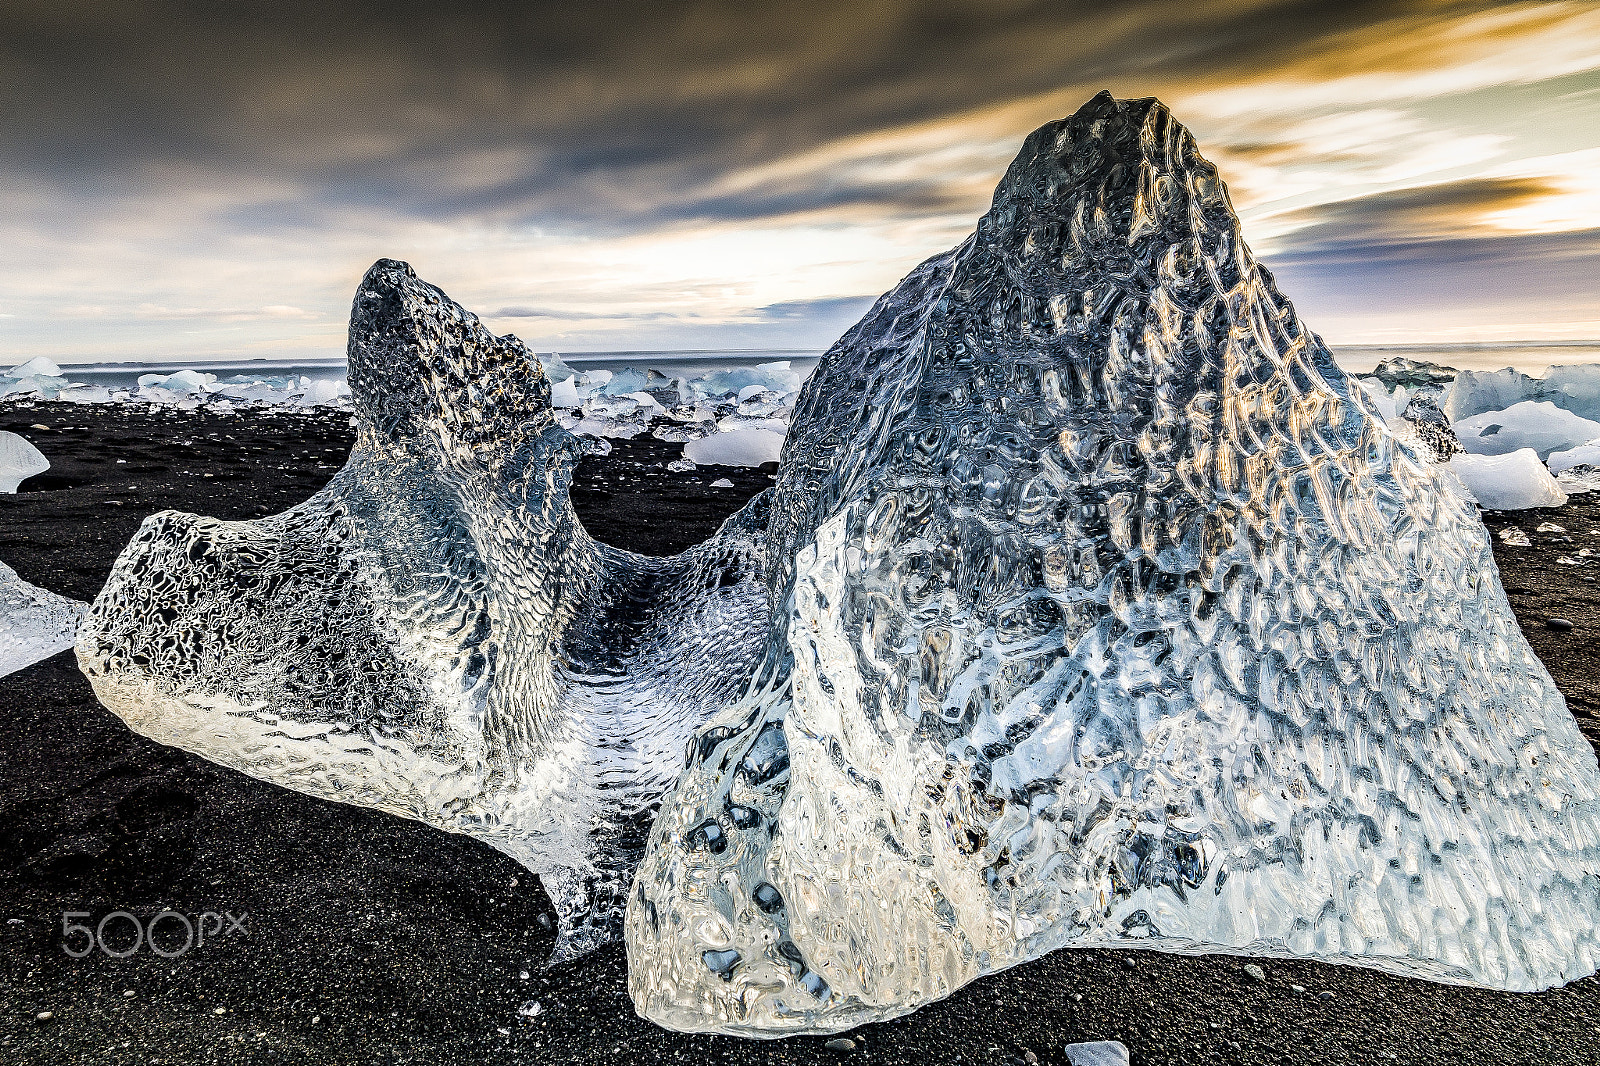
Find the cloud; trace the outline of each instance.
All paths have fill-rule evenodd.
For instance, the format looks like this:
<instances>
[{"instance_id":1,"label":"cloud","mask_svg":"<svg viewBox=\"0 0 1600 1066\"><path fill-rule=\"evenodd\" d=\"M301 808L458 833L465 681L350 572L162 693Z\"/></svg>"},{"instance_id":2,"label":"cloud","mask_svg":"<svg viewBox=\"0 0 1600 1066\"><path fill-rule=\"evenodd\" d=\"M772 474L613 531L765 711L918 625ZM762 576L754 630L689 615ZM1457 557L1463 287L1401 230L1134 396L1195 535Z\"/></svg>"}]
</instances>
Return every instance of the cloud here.
<instances>
[{"instance_id":1,"label":"cloud","mask_svg":"<svg viewBox=\"0 0 1600 1066\"><path fill-rule=\"evenodd\" d=\"M816 0L572 3L292 0L272 5L213 5L199 18L188 0L56 2L13 0L0 41L0 174L9 194L0 229L9 344L54 350L207 355L269 347L339 350L337 327L362 268L382 254L406 258L471 306L494 308L538 338L627 347L721 343L824 346L859 293L877 292L969 231L1023 135L1101 90L1167 99L1225 171L1254 243L1328 286L1337 279L1314 264L1446 249L1450 241L1579 228L1595 216L1574 165L1519 173L1516 162L1600 145L1600 12L1593 4L1422 0L1165 0L1113 5L1051 0ZM1566 255L1554 245L1525 244L1519 254Z\"/></svg>"},{"instance_id":2,"label":"cloud","mask_svg":"<svg viewBox=\"0 0 1600 1066\"><path fill-rule=\"evenodd\" d=\"M1496 214L1519 209L1562 193L1561 187L1546 176L1470 178L1448 183L1401 188L1287 212L1273 219L1279 228L1291 231L1278 242L1300 254L1322 254L1354 248L1370 249L1382 246L1416 247L1425 242L1472 236L1494 236L1492 220Z\"/></svg>"}]
</instances>

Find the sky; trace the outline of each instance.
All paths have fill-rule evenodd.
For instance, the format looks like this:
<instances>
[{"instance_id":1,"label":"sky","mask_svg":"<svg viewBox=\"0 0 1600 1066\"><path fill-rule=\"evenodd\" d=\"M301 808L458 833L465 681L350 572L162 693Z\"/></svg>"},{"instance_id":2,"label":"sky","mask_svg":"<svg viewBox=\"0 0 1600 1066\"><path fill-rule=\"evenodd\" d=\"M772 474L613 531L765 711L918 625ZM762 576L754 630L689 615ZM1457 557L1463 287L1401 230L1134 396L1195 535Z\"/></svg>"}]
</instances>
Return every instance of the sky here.
<instances>
[{"instance_id":1,"label":"sky","mask_svg":"<svg viewBox=\"0 0 1600 1066\"><path fill-rule=\"evenodd\" d=\"M0 0L0 365L43 355L64 363L172 359L307 358L342 355L350 296L375 258L403 258L500 332L514 332L538 351L824 348L916 263L963 240L1028 131L1074 111L1098 91L1164 100L1223 172L1249 241L1312 328L1336 346L1600 339L1600 4L1239 0L1124 3L1032 0L647 3L424 3Z\"/></svg>"}]
</instances>

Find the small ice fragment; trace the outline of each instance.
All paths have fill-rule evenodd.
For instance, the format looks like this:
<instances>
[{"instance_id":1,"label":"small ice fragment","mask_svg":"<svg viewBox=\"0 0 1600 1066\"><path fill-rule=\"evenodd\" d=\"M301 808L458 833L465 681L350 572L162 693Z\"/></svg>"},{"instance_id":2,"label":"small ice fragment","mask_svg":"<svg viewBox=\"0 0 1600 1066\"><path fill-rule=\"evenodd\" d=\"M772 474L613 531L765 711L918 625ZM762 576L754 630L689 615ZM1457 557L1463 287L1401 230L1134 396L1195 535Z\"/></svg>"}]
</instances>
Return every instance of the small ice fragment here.
<instances>
[{"instance_id":1,"label":"small ice fragment","mask_svg":"<svg viewBox=\"0 0 1600 1066\"><path fill-rule=\"evenodd\" d=\"M1516 527L1507 527L1500 530L1498 536L1502 543L1514 547L1524 547L1531 546L1531 541L1526 533Z\"/></svg>"},{"instance_id":2,"label":"small ice fragment","mask_svg":"<svg viewBox=\"0 0 1600 1066\"><path fill-rule=\"evenodd\" d=\"M0 493L14 494L23 480L48 470L50 466L48 459L26 439L17 434L7 431L0 431Z\"/></svg>"},{"instance_id":3,"label":"small ice fragment","mask_svg":"<svg viewBox=\"0 0 1600 1066\"><path fill-rule=\"evenodd\" d=\"M1452 457L1448 467L1468 488L1483 508L1493 510L1512 510L1536 507L1552 507L1564 505L1568 498L1530 447L1503 455L1488 455L1466 454Z\"/></svg>"},{"instance_id":4,"label":"small ice fragment","mask_svg":"<svg viewBox=\"0 0 1600 1066\"><path fill-rule=\"evenodd\" d=\"M710 483L709 487L716 488L734 488L734 483L726 478L722 478Z\"/></svg>"},{"instance_id":5,"label":"small ice fragment","mask_svg":"<svg viewBox=\"0 0 1600 1066\"><path fill-rule=\"evenodd\" d=\"M666 469L671 472L678 473L683 473L692 471L697 469L697 465L693 462L686 459L677 459L666 464Z\"/></svg>"},{"instance_id":6,"label":"small ice fragment","mask_svg":"<svg viewBox=\"0 0 1600 1066\"><path fill-rule=\"evenodd\" d=\"M1583 462L1564 468L1557 473L1557 481L1563 490L1570 494L1580 494L1600 491L1600 467L1587 462ZM1600 460L1600 454L1595 457Z\"/></svg>"},{"instance_id":7,"label":"small ice fragment","mask_svg":"<svg viewBox=\"0 0 1600 1066\"><path fill-rule=\"evenodd\" d=\"M561 381L556 382L551 385L551 406L558 408L574 408L579 406L581 402L576 387L575 378L570 377Z\"/></svg>"},{"instance_id":8,"label":"small ice fragment","mask_svg":"<svg viewBox=\"0 0 1600 1066\"><path fill-rule=\"evenodd\" d=\"M1565 527L1555 523L1547 521L1541 524L1536 528L1535 532L1542 533L1559 533L1566 532Z\"/></svg>"},{"instance_id":9,"label":"small ice fragment","mask_svg":"<svg viewBox=\"0 0 1600 1066\"><path fill-rule=\"evenodd\" d=\"M1070 1044L1066 1045L1063 1050L1069 1063L1073 1066L1129 1066L1130 1062L1128 1049L1119 1041L1095 1041Z\"/></svg>"}]
</instances>

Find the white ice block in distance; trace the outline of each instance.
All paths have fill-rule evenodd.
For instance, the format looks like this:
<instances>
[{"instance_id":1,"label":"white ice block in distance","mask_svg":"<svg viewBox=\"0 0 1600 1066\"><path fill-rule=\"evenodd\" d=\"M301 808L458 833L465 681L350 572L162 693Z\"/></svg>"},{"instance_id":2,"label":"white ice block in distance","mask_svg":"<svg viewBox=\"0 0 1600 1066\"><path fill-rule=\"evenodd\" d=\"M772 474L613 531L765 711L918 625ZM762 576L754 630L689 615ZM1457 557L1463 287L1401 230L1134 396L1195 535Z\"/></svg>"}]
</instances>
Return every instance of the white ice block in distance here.
<instances>
[{"instance_id":1,"label":"white ice block in distance","mask_svg":"<svg viewBox=\"0 0 1600 1066\"><path fill-rule=\"evenodd\" d=\"M1450 460L1449 468L1466 486L1480 505L1488 510L1513 510L1540 507L1557 507L1566 504L1568 497L1547 468L1532 449L1524 449L1504 455L1456 455Z\"/></svg>"},{"instance_id":2,"label":"white ice block in distance","mask_svg":"<svg viewBox=\"0 0 1600 1066\"><path fill-rule=\"evenodd\" d=\"M38 376L50 378L62 376L62 369L58 364L46 357L40 356L13 367L4 376L16 379Z\"/></svg>"},{"instance_id":3,"label":"white ice block in distance","mask_svg":"<svg viewBox=\"0 0 1600 1066\"><path fill-rule=\"evenodd\" d=\"M47 471L50 466L49 460L24 437L10 431L0 431L0 493L15 494L21 482L27 478Z\"/></svg>"},{"instance_id":4,"label":"white ice block in distance","mask_svg":"<svg viewBox=\"0 0 1600 1066\"><path fill-rule=\"evenodd\" d=\"M260 778L324 798L372 807L482 839L539 873L561 918L558 958L588 950L620 931L621 907L655 809L680 772L693 729L735 696L764 645L768 609L761 541L767 497L752 501L707 542L671 559L640 556L593 541L576 518L567 491L585 444L554 422L547 382L521 341L497 337L404 264L383 259L368 272L353 301L348 351L357 436L347 464L320 493L282 514L240 523L169 511L149 517L118 560L81 631L77 655L99 698L136 731Z\"/></svg>"},{"instance_id":5,"label":"white ice block in distance","mask_svg":"<svg viewBox=\"0 0 1600 1066\"><path fill-rule=\"evenodd\" d=\"M1531 447L1542 459L1554 451L1567 449L1600 437L1600 424L1562 409L1547 401L1521 401L1504 410L1481 413L1454 423L1453 428L1462 448L1471 455L1500 455Z\"/></svg>"},{"instance_id":6,"label":"white ice block in distance","mask_svg":"<svg viewBox=\"0 0 1600 1066\"><path fill-rule=\"evenodd\" d=\"M1481 413L1504 410L1522 401L1544 401L1587 419L1600 420L1600 365L1590 363L1565 366L1550 366L1538 375L1530 375L1511 368L1489 371L1462 371L1447 389L1441 405L1451 421L1459 421Z\"/></svg>"},{"instance_id":7,"label":"white ice block in distance","mask_svg":"<svg viewBox=\"0 0 1600 1066\"><path fill-rule=\"evenodd\" d=\"M1595 439L1571 449L1549 453L1546 464L1551 473L1558 474L1574 466L1583 465L1600 466L1600 439Z\"/></svg>"},{"instance_id":8,"label":"white ice block in distance","mask_svg":"<svg viewBox=\"0 0 1600 1066\"><path fill-rule=\"evenodd\" d=\"M73 646L75 631L87 605L55 594L24 581L9 567L0 562L0 676L7 675Z\"/></svg>"},{"instance_id":9,"label":"white ice block in distance","mask_svg":"<svg viewBox=\"0 0 1600 1066\"><path fill-rule=\"evenodd\" d=\"M969 240L918 267L822 358L795 408L766 533L773 601L764 659L737 700L699 732L686 771L657 819L627 907L629 988L642 1015L674 1028L763 1036L838 1031L907 1013L986 974L1070 945L1325 959L1441 981L1538 990L1593 973L1600 958L1600 765L1509 609L1477 510L1444 489L1434 468L1396 441L1247 248L1219 174L1163 105L1104 96L1030 135Z\"/></svg>"},{"instance_id":10,"label":"white ice block in distance","mask_svg":"<svg viewBox=\"0 0 1600 1066\"><path fill-rule=\"evenodd\" d=\"M714 465L752 467L779 460L785 439L783 434L760 428L743 428L714 434L686 443L684 449L685 458L699 465Z\"/></svg>"}]
</instances>

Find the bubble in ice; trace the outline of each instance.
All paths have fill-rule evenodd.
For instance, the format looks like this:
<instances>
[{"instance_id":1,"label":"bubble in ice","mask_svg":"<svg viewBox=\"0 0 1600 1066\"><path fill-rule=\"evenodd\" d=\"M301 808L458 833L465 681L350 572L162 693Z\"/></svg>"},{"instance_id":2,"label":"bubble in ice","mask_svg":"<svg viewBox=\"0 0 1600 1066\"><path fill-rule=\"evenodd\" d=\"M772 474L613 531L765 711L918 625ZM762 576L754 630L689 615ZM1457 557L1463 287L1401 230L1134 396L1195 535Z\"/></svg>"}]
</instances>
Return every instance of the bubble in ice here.
<instances>
[{"instance_id":1,"label":"bubble in ice","mask_svg":"<svg viewBox=\"0 0 1600 1066\"><path fill-rule=\"evenodd\" d=\"M517 339L496 337L404 264L385 260L373 266L354 297L348 367L358 435L348 462L327 487L299 506L257 521L233 522L168 511L148 518L117 562L78 639L78 658L101 700L137 731L251 774L316 796L373 807L483 839L540 874L559 911L558 957L571 957L611 938L656 805L678 775L693 728L731 699L759 653L768 614L761 543L767 499L753 500L708 541L674 558L649 558L599 544L584 531L569 502L568 484L587 445L555 423L541 366Z\"/></svg>"},{"instance_id":2,"label":"bubble in ice","mask_svg":"<svg viewBox=\"0 0 1600 1066\"><path fill-rule=\"evenodd\" d=\"M1600 959L1600 774L1594 754L1511 616L1478 512L1443 485L1441 471L1389 429L1249 253L1219 174L1163 105L1101 97L1030 136L969 240L918 267L828 352L800 395L785 446L766 543L773 608L763 657L749 686L698 733L684 774L658 817L627 908L628 981L639 1012L670 1028L763 1036L836 1031L906 1013L979 977L1067 945L1327 959L1448 982L1535 990L1592 973Z\"/></svg>"}]
</instances>

